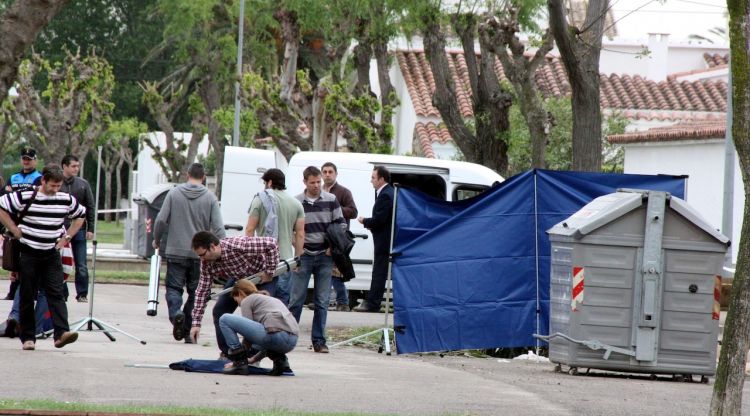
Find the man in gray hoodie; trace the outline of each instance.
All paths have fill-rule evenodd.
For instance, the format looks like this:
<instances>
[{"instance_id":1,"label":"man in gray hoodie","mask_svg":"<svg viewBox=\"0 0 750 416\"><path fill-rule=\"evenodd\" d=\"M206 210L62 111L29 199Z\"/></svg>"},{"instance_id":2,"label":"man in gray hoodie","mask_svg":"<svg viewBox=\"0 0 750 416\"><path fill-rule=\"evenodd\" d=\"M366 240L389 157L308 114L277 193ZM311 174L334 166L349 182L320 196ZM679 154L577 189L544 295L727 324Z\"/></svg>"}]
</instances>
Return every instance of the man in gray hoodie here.
<instances>
[{"instance_id":1,"label":"man in gray hoodie","mask_svg":"<svg viewBox=\"0 0 750 416\"><path fill-rule=\"evenodd\" d=\"M167 260L166 295L169 317L173 327L173 337L178 341L184 339L186 343L190 343L190 337L186 336L190 331L196 289L198 285L200 274L200 260L191 247L192 236L200 231L211 231L219 238L225 238L224 227L217 198L203 185L205 177L204 167L198 163L193 163L188 170L188 181L170 190L155 221L153 246L158 249L166 238L165 247L161 253ZM183 287L187 290L188 297L183 307Z\"/></svg>"}]
</instances>

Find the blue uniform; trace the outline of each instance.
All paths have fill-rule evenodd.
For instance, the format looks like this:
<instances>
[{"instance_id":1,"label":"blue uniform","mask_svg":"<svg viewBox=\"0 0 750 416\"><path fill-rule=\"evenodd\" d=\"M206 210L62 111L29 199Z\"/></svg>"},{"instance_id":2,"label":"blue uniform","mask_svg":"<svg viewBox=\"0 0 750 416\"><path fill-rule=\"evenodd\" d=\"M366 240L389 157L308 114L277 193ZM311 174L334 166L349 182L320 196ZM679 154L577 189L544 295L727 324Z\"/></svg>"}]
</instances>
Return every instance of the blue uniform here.
<instances>
[{"instance_id":1,"label":"blue uniform","mask_svg":"<svg viewBox=\"0 0 750 416\"><path fill-rule=\"evenodd\" d=\"M9 180L8 184L13 192L21 190L31 189L32 186L36 186L41 184L41 180L42 174L36 170L26 173L20 171L12 175Z\"/></svg>"}]
</instances>

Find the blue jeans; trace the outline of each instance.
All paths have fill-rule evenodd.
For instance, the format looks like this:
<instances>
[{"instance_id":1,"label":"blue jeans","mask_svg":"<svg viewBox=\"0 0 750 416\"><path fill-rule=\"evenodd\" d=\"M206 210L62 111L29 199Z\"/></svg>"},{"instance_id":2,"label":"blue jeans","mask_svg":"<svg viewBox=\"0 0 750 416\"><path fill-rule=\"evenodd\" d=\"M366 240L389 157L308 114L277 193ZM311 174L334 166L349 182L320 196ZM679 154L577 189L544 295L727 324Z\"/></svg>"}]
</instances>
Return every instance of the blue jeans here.
<instances>
[{"instance_id":1,"label":"blue jeans","mask_svg":"<svg viewBox=\"0 0 750 416\"><path fill-rule=\"evenodd\" d=\"M200 260L187 258L167 258L166 291L166 298L169 320L173 323L176 316L182 311L185 317L183 329L189 331L192 324L192 314L195 298L195 292L199 281L200 273ZM183 288L185 288L188 296L183 308Z\"/></svg>"},{"instance_id":2,"label":"blue jeans","mask_svg":"<svg viewBox=\"0 0 750 416\"><path fill-rule=\"evenodd\" d=\"M336 305L347 305L348 307L349 302L347 289L342 279L334 277L332 277L332 286L336 293Z\"/></svg>"},{"instance_id":3,"label":"blue jeans","mask_svg":"<svg viewBox=\"0 0 750 416\"><path fill-rule=\"evenodd\" d=\"M36 334L39 335L52 328L51 321L46 326L47 320L45 316L49 309L47 302L46 296L43 290L39 290L37 295L35 308L36 330ZM8 319L12 319L17 322L19 321L20 299L20 289L17 289L13 299L13 302L11 310L8 316Z\"/></svg>"},{"instance_id":4,"label":"blue jeans","mask_svg":"<svg viewBox=\"0 0 750 416\"><path fill-rule=\"evenodd\" d=\"M282 331L271 333L267 333L263 325L258 322L249 319L242 316L231 314L225 314L220 317L219 324L227 344L230 349L237 349L241 348L241 343L238 337L239 334L249 341L255 349L263 351L271 351L281 353L286 353L292 350L296 345L298 336Z\"/></svg>"},{"instance_id":5,"label":"blue jeans","mask_svg":"<svg viewBox=\"0 0 750 416\"><path fill-rule=\"evenodd\" d=\"M71 240L71 246L73 253L75 265L75 278L76 298L83 296L87 296L89 280L87 265L87 260L86 246L87 242L86 237L86 230L80 229Z\"/></svg>"},{"instance_id":6,"label":"blue jeans","mask_svg":"<svg viewBox=\"0 0 750 416\"><path fill-rule=\"evenodd\" d=\"M217 343L222 353L227 354L229 348L220 326L220 318L226 314L232 314L239 306L230 295L231 292L220 296L217 300L212 311L213 320L215 328ZM273 281L268 283L257 285L258 290L266 290L270 293L275 289L275 278ZM233 287L236 279L230 278L223 287L224 289Z\"/></svg>"},{"instance_id":7,"label":"blue jeans","mask_svg":"<svg viewBox=\"0 0 750 416\"><path fill-rule=\"evenodd\" d=\"M276 280L276 288L274 297L278 299L285 305L289 305L291 278L293 274L291 270L278 276Z\"/></svg>"},{"instance_id":8,"label":"blue jeans","mask_svg":"<svg viewBox=\"0 0 750 416\"><path fill-rule=\"evenodd\" d=\"M322 254L313 256L304 254L300 257L300 264L299 271L293 274L289 308L295 318L299 322L307 291L307 287L312 273L314 277L314 314L312 328L312 345L326 344L325 331L328 307L330 299L331 277L333 262L332 257Z\"/></svg>"}]
</instances>

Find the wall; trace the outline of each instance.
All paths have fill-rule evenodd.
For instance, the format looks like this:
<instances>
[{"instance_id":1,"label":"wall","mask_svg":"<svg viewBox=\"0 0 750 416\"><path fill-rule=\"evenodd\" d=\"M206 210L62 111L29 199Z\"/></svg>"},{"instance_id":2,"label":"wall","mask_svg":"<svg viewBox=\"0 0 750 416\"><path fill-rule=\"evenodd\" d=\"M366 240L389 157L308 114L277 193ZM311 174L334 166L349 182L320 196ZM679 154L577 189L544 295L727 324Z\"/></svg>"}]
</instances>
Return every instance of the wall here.
<instances>
[{"instance_id":1,"label":"wall","mask_svg":"<svg viewBox=\"0 0 750 416\"><path fill-rule=\"evenodd\" d=\"M714 228L721 229L722 223L722 213L724 166L724 139L685 141L662 143L629 144L624 146L625 150L624 172L638 174L664 174L689 175L688 181L687 202L701 213ZM739 166L735 159L735 174L732 242L733 262L736 262L744 201L744 194Z\"/></svg>"}]
</instances>

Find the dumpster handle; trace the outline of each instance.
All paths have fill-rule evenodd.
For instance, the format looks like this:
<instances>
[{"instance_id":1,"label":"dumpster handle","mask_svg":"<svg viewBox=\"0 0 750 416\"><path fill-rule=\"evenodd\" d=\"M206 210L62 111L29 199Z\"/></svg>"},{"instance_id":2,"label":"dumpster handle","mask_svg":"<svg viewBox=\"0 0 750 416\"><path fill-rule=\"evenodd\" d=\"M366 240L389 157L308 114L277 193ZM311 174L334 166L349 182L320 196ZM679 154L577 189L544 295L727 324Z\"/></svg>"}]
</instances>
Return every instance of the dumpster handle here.
<instances>
[{"instance_id":1,"label":"dumpster handle","mask_svg":"<svg viewBox=\"0 0 750 416\"><path fill-rule=\"evenodd\" d=\"M635 351L604 344L597 340L577 340L558 332L557 333L547 336L537 334L533 334L533 337L548 342L555 338L559 337L569 341L570 342L583 345L593 350L605 350L603 357L603 359L608 360L612 352L634 357L636 355Z\"/></svg>"}]
</instances>

